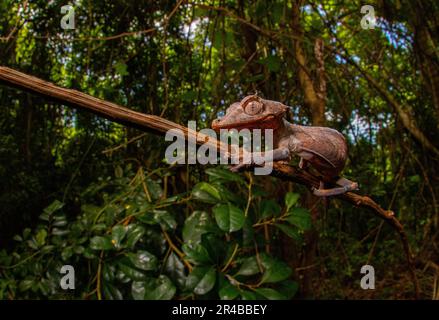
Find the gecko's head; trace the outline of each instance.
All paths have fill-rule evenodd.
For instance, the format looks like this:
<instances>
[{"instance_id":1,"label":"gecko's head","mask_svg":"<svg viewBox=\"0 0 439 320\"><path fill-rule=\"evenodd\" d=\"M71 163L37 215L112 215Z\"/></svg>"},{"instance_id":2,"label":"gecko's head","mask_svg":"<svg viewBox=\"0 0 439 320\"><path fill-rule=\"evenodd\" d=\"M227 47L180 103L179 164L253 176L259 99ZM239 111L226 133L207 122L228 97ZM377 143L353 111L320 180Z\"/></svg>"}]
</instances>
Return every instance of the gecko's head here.
<instances>
[{"instance_id":1,"label":"gecko's head","mask_svg":"<svg viewBox=\"0 0 439 320\"><path fill-rule=\"evenodd\" d=\"M277 129L281 123L288 107L279 102L263 99L254 94L246 97L240 102L236 102L230 105L226 112L225 116L219 119L215 119L212 124L212 128L215 130L224 129Z\"/></svg>"}]
</instances>

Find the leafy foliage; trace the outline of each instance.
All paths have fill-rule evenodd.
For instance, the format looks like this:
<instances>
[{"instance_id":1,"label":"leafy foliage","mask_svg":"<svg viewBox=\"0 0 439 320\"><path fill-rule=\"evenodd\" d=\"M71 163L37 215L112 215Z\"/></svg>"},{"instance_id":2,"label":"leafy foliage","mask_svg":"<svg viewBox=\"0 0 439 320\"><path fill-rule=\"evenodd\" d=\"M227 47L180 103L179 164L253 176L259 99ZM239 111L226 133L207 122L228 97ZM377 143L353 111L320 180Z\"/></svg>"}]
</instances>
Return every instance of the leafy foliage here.
<instances>
[{"instance_id":1,"label":"leafy foliage","mask_svg":"<svg viewBox=\"0 0 439 320\"><path fill-rule=\"evenodd\" d=\"M200 296L225 299L292 298L297 290L297 282L291 281L292 269L278 257L263 252L264 240L260 225L274 225L279 222L283 226L293 228L298 233L302 232L310 212L294 206L299 198L298 194L287 193L285 212L277 217L259 210L259 204L264 201L261 197L252 197L248 190L252 188L242 177L221 168L211 168L208 172L212 180L195 186L190 194L175 195L172 202L162 196L163 173L152 176L139 169L135 174L127 168L122 176L105 179L88 187L82 197L90 201L82 205L80 214L70 220L66 215L63 202L56 200L47 207L40 216L40 222L35 230L25 229L22 234L14 237L18 244L12 257L4 249L0 254L0 263L4 278L1 286L0 297L40 298L52 298L161 299L184 298ZM76 272L76 289L72 295L65 292L59 287L61 265L74 265ZM239 197L233 198L223 191L238 186ZM241 198L249 198L251 205L247 210L243 208ZM300 220L290 220L290 215L300 209ZM245 240L244 233L250 233L244 227L252 230L252 241ZM211 204L214 197L217 203Z\"/></svg>"}]
</instances>

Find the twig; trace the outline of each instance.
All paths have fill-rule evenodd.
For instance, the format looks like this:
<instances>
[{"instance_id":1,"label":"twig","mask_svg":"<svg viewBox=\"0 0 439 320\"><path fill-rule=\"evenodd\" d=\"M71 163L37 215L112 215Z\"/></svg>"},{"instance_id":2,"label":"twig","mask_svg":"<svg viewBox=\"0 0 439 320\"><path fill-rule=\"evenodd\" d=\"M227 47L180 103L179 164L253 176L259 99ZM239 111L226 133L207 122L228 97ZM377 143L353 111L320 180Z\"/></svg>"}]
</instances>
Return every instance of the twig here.
<instances>
[{"instance_id":1,"label":"twig","mask_svg":"<svg viewBox=\"0 0 439 320\"><path fill-rule=\"evenodd\" d=\"M248 195L247 204L244 212L244 216L247 217L251 202L252 198L252 191L253 179L251 174L247 177L249 178L248 189Z\"/></svg>"},{"instance_id":2,"label":"twig","mask_svg":"<svg viewBox=\"0 0 439 320\"><path fill-rule=\"evenodd\" d=\"M96 277L97 283L96 288L97 296L98 300L102 300L101 287L101 279L102 263L104 251L102 250L99 257L99 261L97 273Z\"/></svg>"},{"instance_id":3,"label":"twig","mask_svg":"<svg viewBox=\"0 0 439 320\"><path fill-rule=\"evenodd\" d=\"M63 204L65 201L65 199L69 190L71 186L71 185L79 172L79 171L82 166L82 165L89 153L96 140L96 137L94 137L92 141L88 147L82 158L79 163L71 177L65 189L62 200Z\"/></svg>"},{"instance_id":4,"label":"twig","mask_svg":"<svg viewBox=\"0 0 439 320\"><path fill-rule=\"evenodd\" d=\"M163 228L162 231L162 232L169 246L179 257L185 265L190 272L192 271L193 267L185 258L185 254L178 249L172 241L167 233Z\"/></svg>"},{"instance_id":5,"label":"twig","mask_svg":"<svg viewBox=\"0 0 439 320\"><path fill-rule=\"evenodd\" d=\"M221 270L221 272L225 272L228 268L232 262L238 250L239 246L238 244L235 244L235 246L231 256L230 257L227 262Z\"/></svg>"},{"instance_id":6,"label":"twig","mask_svg":"<svg viewBox=\"0 0 439 320\"><path fill-rule=\"evenodd\" d=\"M111 155L111 153L120 149L142 138L146 136L146 133L143 133L139 135L135 137L134 137L128 141L119 145L115 147L110 148L102 151L103 154L110 153Z\"/></svg>"}]
</instances>

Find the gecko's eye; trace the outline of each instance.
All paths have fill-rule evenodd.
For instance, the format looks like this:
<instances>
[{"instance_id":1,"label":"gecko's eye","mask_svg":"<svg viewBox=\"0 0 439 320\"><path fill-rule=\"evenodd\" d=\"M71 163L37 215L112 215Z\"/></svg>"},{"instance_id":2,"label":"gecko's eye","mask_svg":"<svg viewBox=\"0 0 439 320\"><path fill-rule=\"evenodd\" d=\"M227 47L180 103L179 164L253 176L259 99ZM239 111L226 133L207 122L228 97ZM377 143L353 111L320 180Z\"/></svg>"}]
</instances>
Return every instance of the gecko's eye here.
<instances>
[{"instance_id":1,"label":"gecko's eye","mask_svg":"<svg viewBox=\"0 0 439 320\"><path fill-rule=\"evenodd\" d=\"M244 106L244 110L246 114L251 115L255 115L260 113L263 109L263 103L257 100L252 100L254 101L250 101Z\"/></svg>"}]
</instances>

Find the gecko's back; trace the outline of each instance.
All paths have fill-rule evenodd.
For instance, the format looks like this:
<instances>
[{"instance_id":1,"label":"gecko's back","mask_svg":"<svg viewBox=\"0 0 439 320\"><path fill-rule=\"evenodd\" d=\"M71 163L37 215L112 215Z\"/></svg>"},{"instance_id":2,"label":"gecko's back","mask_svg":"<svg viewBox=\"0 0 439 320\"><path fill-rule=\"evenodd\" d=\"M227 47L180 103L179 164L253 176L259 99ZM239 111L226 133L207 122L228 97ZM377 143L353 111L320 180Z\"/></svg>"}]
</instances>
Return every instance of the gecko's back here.
<instances>
[{"instance_id":1,"label":"gecko's back","mask_svg":"<svg viewBox=\"0 0 439 320\"><path fill-rule=\"evenodd\" d=\"M344 168L348 153L348 149L345 137L341 133L336 130L326 127L304 126L291 124L291 128L294 133L295 138L300 141L303 148L311 151L318 155L322 155L323 157L317 156L308 161L319 171L326 176L334 177L338 175L343 168Z\"/></svg>"}]
</instances>

